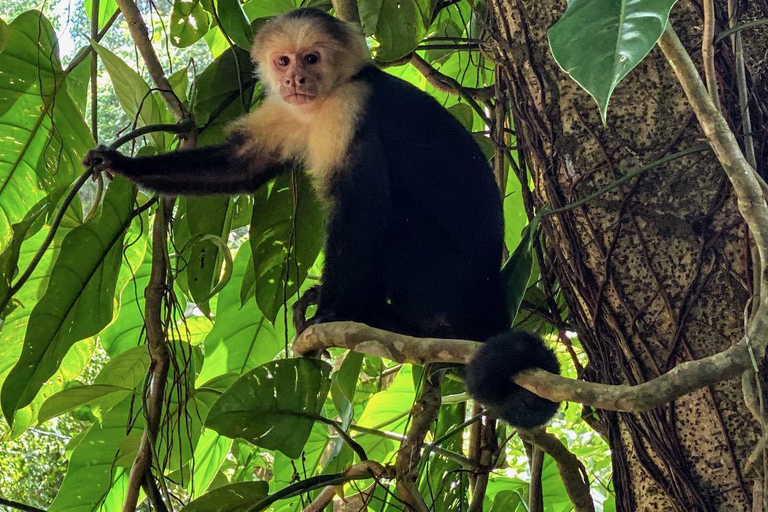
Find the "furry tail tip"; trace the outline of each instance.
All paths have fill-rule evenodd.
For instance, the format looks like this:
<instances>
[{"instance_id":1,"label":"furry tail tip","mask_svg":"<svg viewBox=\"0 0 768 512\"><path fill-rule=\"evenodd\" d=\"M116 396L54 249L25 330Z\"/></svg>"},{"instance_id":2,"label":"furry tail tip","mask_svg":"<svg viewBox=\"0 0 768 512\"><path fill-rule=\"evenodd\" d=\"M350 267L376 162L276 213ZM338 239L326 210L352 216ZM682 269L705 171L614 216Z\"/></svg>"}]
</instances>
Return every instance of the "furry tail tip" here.
<instances>
[{"instance_id":1,"label":"furry tail tip","mask_svg":"<svg viewBox=\"0 0 768 512\"><path fill-rule=\"evenodd\" d=\"M552 350L546 347L540 338L522 331L509 331L488 339L474 355L465 368L465 378L468 391L471 396L483 404L489 407L511 425L520 428L527 429L542 425L551 419L557 411L559 404L540 397L514 383L511 378L518 372L533 368L539 368L559 375L559 364Z\"/></svg>"}]
</instances>

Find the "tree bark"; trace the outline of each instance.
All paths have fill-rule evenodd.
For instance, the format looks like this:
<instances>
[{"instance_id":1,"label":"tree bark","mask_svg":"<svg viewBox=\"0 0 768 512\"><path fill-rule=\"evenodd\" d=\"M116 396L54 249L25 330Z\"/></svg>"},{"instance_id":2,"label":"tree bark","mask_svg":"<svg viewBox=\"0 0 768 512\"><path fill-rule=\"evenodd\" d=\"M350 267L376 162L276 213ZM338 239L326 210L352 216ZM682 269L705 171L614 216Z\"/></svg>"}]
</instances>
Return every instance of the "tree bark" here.
<instances>
[{"instance_id":1,"label":"tree bark","mask_svg":"<svg viewBox=\"0 0 768 512\"><path fill-rule=\"evenodd\" d=\"M698 359L724 350L744 336L744 311L752 291L749 238L728 180L712 152L686 156L649 172L581 206L543 220L544 261L539 261L544 279L559 281L589 361L583 379L608 384L636 384L648 381L683 362ZM535 186L526 204L535 209L563 207L618 179L623 172L697 144L703 136L673 71L657 48L618 85L611 99L606 127L602 125L595 102L554 63L545 34L565 10L565 2L534 0L491 0L493 32L512 109L522 169L529 170ZM681 397L669 405L637 414L598 411L613 453L613 478L619 510L752 511L754 495L762 496L753 482L763 482L763 464L752 464L748 473L744 466L761 436L760 426L745 403L739 377ZM715 62L724 111L737 136L741 125L733 54L727 43L717 45ZM672 22L698 66L701 62L702 7L699 3L684 1L673 9ZM749 80L753 134L764 133L768 79L759 66ZM754 137L759 170L767 155L765 136ZM717 33L727 28L725 2L717 2ZM759 60L760 51L750 51L749 40L765 41L765 31L761 37L744 37L745 53Z\"/></svg>"}]
</instances>

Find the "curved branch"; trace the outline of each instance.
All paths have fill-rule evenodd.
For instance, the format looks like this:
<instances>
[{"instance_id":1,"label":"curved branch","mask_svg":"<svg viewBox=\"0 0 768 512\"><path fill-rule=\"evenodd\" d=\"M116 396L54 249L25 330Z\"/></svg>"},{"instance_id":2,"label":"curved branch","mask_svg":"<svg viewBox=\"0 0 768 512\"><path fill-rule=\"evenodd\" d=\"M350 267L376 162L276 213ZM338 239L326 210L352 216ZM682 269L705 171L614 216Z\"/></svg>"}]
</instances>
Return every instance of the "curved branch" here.
<instances>
[{"instance_id":1,"label":"curved branch","mask_svg":"<svg viewBox=\"0 0 768 512\"><path fill-rule=\"evenodd\" d=\"M410 62L425 78L431 85L442 92L464 96L467 95L473 99L479 101L486 101L492 99L495 93L495 88L491 86L479 88L472 88L464 87L457 81L453 78L442 73L433 67L424 59L414 52L410 57Z\"/></svg>"},{"instance_id":2,"label":"curved branch","mask_svg":"<svg viewBox=\"0 0 768 512\"><path fill-rule=\"evenodd\" d=\"M720 353L695 361L687 362L648 382L636 386L622 385L607 385L566 378L541 370L529 370L514 376L514 382L540 396L553 401L565 401L576 402L602 409L629 412L641 412L666 403L703 387L736 377L751 367L750 350L760 348L750 346L749 339L744 338L735 345ZM343 348L396 361L423 365L430 362L456 363L465 364L479 346L479 342L456 339L421 338L397 334L354 322L335 322L310 326L294 341L293 354L300 355L333 347Z\"/></svg>"},{"instance_id":3,"label":"curved branch","mask_svg":"<svg viewBox=\"0 0 768 512\"><path fill-rule=\"evenodd\" d=\"M566 491L573 505L576 512L594 512L595 508L590 493L590 489L586 469L576 456L568 450L566 446L555 436L547 432L542 428L528 430L521 430L517 433L522 439L532 444L551 456L555 461Z\"/></svg>"}]
</instances>

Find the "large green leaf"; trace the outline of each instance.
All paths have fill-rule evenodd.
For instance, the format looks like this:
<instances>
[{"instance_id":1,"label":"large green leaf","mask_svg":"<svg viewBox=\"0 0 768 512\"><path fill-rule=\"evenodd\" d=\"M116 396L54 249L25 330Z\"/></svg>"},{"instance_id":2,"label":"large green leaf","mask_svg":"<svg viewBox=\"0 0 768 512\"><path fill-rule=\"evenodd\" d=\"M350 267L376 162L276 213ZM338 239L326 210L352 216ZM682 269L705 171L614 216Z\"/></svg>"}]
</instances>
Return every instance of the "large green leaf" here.
<instances>
[{"instance_id":1,"label":"large green leaf","mask_svg":"<svg viewBox=\"0 0 768 512\"><path fill-rule=\"evenodd\" d=\"M55 34L49 21L38 11L28 11L15 18L6 28L8 41L13 41L0 54L0 131L3 135L0 139L0 252L6 248L12 235L11 225L20 222L35 205L51 194L60 195L81 171L81 157L94 142L80 113L67 93L65 77L57 55Z\"/></svg>"},{"instance_id":2,"label":"large green leaf","mask_svg":"<svg viewBox=\"0 0 768 512\"><path fill-rule=\"evenodd\" d=\"M183 508L181 512L248 512L256 502L266 498L269 490L269 486L267 482L242 482L223 486L213 490L199 498L193 501Z\"/></svg>"},{"instance_id":3,"label":"large green leaf","mask_svg":"<svg viewBox=\"0 0 768 512\"><path fill-rule=\"evenodd\" d=\"M676 0L571 0L564 15L548 32L549 41L553 56L560 67L594 98L598 105L601 116L605 123L609 99L616 85L648 54L662 34L667 24L669 13Z\"/></svg>"},{"instance_id":4,"label":"large green leaf","mask_svg":"<svg viewBox=\"0 0 768 512\"><path fill-rule=\"evenodd\" d=\"M72 453L67 469L67 473L56 497L48 509L52 512L91 512L95 510L106 512L120 508L98 507L103 502L116 503L120 507L124 497L124 484L130 470L130 464L135 456L137 444L136 440L140 439L144 422L143 415L134 413L131 399L126 399L105 415L102 422L94 423ZM129 418L135 420L130 422L132 432L125 434ZM112 496L111 489L117 491Z\"/></svg>"},{"instance_id":5,"label":"large green leaf","mask_svg":"<svg viewBox=\"0 0 768 512\"><path fill-rule=\"evenodd\" d=\"M192 460L193 465L192 470L193 472L189 487L190 492L195 496L199 496L206 491L213 481L227 457L231 447L233 440L220 435L212 429L205 429L199 439Z\"/></svg>"},{"instance_id":6,"label":"large green leaf","mask_svg":"<svg viewBox=\"0 0 768 512\"><path fill-rule=\"evenodd\" d=\"M278 312L287 298L298 292L300 287L316 259L323 242L323 227L322 212L308 179L303 173L296 173L297 191L295 198L291 190L291 176L287 174L277 178L267 200L259 200L265 194L257 194L254 206L250 232L250 242L253 252L255 279L255 296L260 309L270 322L274 322Z\"/></svg>"},{"instance_id":7,"label":"large green leaf","mask_svg":"<svg viewBox=\"0 0 768 512\"><path fill-rule=\"evenodd\" d=\"M138 126L160 123L164 121L163 116L166 111L141 75L119 57L97 42L91 41L92 45L102 60L110 76L115 93L123 109L132 121L137 121ZM156 148L161 151L170 149L169 145L170 137L161 132L154 132L149 135Z\"/></svg>"},{"instance_id":8,"label":"large green leaf","mask_svg":"<svg viewBox=\"0 0 768 512\"><path fill-rule=\"evenodd\" d=\"M273 327L269 324L251 299L241 306L239 292L243 278L250 263L251 250L249 244L244 243L239 249L234 262L233 275L229 283L219 295L215 325L205 339L205 358L197 383L204 383L216 377L231 373L241 375L254 368L273 359L285 345Z\"/></svg>"},{"instance_id":9,"label":"large green leaf","mask_svg":"<svg viewBox=\"0 0 768 512\"><path fill-rule=\"evenodd\" d=\"M379 43L376 53L377 58L384 61L395 60L406 55L414 50L425 36L429 27L436 0L412 0L405 2L401 0L362 0L359 5L360 14L364 31L368 34L372 33Z\"/></svg>"},{"instance_id":10,"label":"large green leaf","mask_svg":"<svg viewBox=\"0 0 768 512\"><path fill-rule=\"evenodd\" d=\"M116 0L100 0L99 4L98 23L99 29L102 29L118 8ZM84 10L89 19L91 17L93 0L84 0Z\"/></svg>"},{"instance_id":11,"label":"large green leaf","mask_svg":"<svg viewBox=\"0 0 768 512\"><path fill-rule=\"evenodd\" d=\"M45 381L56 371L67 352L75 342L98 333L112 318L115 291L122 258L122 240L133 218L133 205L137 189L128 181L118 177L109 185L100 217L71 231L63 241L61 252L51 273L50 282L45 294L35 306L30 316L21 357L4 382L0 399L4 415L10 423L15 411L31 402Z\"/></svg>"},{"instance_id":12,"label":"large green leaf","mask_svg":"<svg viewBox=\"0 0 768 512\"><path fill-rule=\"evenodd\" d=\"M174 46L182 48L192 45L205 35L209 28L210 24L209 16L203 7L200 0L174 0L173 7L170 19L170 27L171 41Z\"/></svg>"},{"instance_id":13,"label":"large green leaf","mask_svg":"<svg viewBox=\"0 0 768 512\"><path fill-rule=\"evenodd\" d=\"M252 45L254 35L249 21L239 0L214 0L216 7L216 13L220 27L229 39L241 48L249 50Z\"/></svg>"},{"instance_id":14,"label":"large green leaf","mask_svg":"<svg viewBox=\"0 0 768 512\"><path fill-rule=\"evenodd\" d=\"M299 358L270 362L255 369L245 375L220 397L210 410L205 425L228 437L241 437L263 448L279 450L292 459L299 456L311 432L315 419L320 413L330 387L330 365L320 360Z\"/></svg>"},{"instance_id":15,"label":"large green leaf","mask_svg":"<svg viewBox=\"0 0 768 512\"><path fill-rule=\"evenodd\" d=\"M55 394L46 400L43 404L38 415L38 419L42 423L49 419L63 414L83 405L87 404L111 394L115 394L123 398L133 390L118 386L98 384L75 387L63 390Z\"/></svg>"},{"instance_id":16,"label":"large green leaf","mask_svg":"<svg viewBox=\"0 0 768 512\"><path fill-rule=\"evenodd\" d=\"M22 243L37 220L50 206L50 204L44 204L38 208L31 210L21 222L12 225L12 231L13 235L10 243L5 250L0 253L0 313L2 313L3 306L7 304L9 297L12 280L16 277L18 264Z\"/></svg>"}]
</instances>

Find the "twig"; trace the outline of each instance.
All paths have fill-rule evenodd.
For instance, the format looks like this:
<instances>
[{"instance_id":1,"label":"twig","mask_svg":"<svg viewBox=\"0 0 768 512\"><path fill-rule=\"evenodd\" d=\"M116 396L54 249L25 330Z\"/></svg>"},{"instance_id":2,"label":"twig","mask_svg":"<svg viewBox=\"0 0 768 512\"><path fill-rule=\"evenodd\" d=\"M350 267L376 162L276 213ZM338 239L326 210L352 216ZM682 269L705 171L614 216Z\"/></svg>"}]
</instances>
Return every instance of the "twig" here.
<instances>
[{"instance_id":1,"label":"twig","mask_svg":"<svg viewBox=\"0 0 768 512\"><path fill-rule=\"evenodd\" d=\"M365 461L351 466L346 472L327 475L320 475L314 476L287 486L263 499L244 512L258 512L265 509L278 500L287 498L322 487L340 485L353 480L372 478L388 478L392 476L390 471L380 464L374 461Z\"/></svg>"},{"instance_id":2,"label":"twig","mask_svg":"<svg viewBox=\"0 0 768 512\"><path fill-rule=\"evenodd\" d=\"M666 403L695 390L738 376L752 365L746 337L725 351L699 360L682 363L669 372L643 384L635 385L606 385L566 378L540 370L528 370L515 375L514 382L540 396L553 401L568 401L581 403L601 409L631 412L641 412ZM480 343L473 341L456 339L418 338L393 333L354 322L335 322L311 326L294 341L293 354L300 355L333 347L343 348L396 361L423 365L428 362L467 363ZM751 344L760 359L764 353L764 346L753 338ZM751 331L764 326L766 314L757 317Z\"/></svg>"},{"instance_id":3,"label":"twig","mask_svg":"<svg viewBox=\"0 0 768 512\"><path fill-rule=\"evenodd\" d=\"M704 14L702 40L702 53L703 67L708 91L715 106L719 111L720 103L716 71L715 68L715 50L714 43L715 25L714 0L703 0L703 8Z\"/></svg>"},{"instance_id":4,"label":"twig","mask_svg":"<svg viewBox=\"0 0 768 512\"><path fill-rule=\"evenodd\" d=\"M589 482L586 469L574 454L570 452L562 442L555 436L546 432L543 428L528 430L520 430L518 433L521 438L550 455L556 462L563 484L576 512L594 512L595 508L590 493Z\"/></svg>"},{"instance_id":5,"label":"twig","mask_svg":"<svg viewBox=\"0 0 768 512\"><path fill-rule=\"evenodd\" d=\"M738 32L748 29L763 25L768 24L768 18L764 18L755 20L736 26L730 28L719 33L715 39L713 43L717 44L729 36Z\"/></svg>"},{"instance_id":6,"label":"twig","mask_svg":"<svg viewBox=\"0 0 768 512\"><path fill-rule=\"evenodd\" d=\"M492 99L495 93L495 87L491 86L479 88L470 88L464 87L457 81L453 78L442 73L433 67L424 59L414 52L410 57L410 62L425 78L433 87L445 93L459 95L463 97L468 96L477 101L486 101ZM491 126L493 123L487 121L486 125Z\"/></svg>"},{"instance_id":7,"label":"twig","mask_svg":"<svg viewBox=\"0 0 768 512\"><path fill-rule=\"evenodd\" d=\"M361 462L350 467L344 474L347 477L356 477L367 478L372 477L378 481L386 473L386 469L378 463L369 461L367 462ZM319 512L329 505L337 493L337 486L327 485L311 504L303 509L302 512Z\"/></svg>"},{"instance_id":8,"label":"twig","mask_svg":"<svg viewBox=\"0 0 768 512\"><path fill-rule=\"evenodd\" d=\"M65 76L86 59L94 50L93 45L89 45L82 48L75 56L64 71ZM100 31L97 34L93 39L98 42L104 37L121 13L120 10L116 10L115 12Z\"/></svg>"},{"instance_id":9,"label":"twig","mask_svg":"<svg viewBox=\"0 0 768 512\"><path fill-rule=\"evenodd\" d=\"M22 503L14 501L0 497L0 505L7 506L17 510L20 510L26 512L47 512L46 510Z\"/></svg>"}]
</instances>

